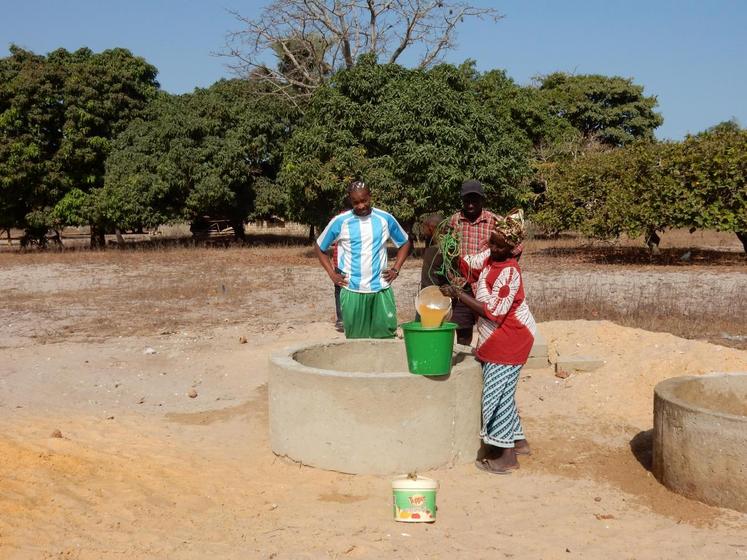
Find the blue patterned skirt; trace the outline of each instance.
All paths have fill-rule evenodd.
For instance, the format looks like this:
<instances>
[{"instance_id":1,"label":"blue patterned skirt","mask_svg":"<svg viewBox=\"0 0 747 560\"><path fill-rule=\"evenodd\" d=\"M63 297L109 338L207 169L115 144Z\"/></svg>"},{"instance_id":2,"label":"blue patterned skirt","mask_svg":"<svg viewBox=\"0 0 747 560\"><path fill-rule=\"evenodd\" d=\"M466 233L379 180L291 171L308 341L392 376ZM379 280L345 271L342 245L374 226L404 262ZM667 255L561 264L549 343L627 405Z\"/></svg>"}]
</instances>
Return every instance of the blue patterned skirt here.
<instances>
[{"instance_id":1,"label":"blue patterned skirt","mask_svg":"<svg viewBox=\"0 0 747 560\"><path fill-rule=\"evenodd\" d=\"M514 440L521 440L525 439L515 400L515 393L522 365L508 365L485 362L483 366L482 425L480 436L486 444L503 448L514 448Z\"/></svg>"}]
</instances>

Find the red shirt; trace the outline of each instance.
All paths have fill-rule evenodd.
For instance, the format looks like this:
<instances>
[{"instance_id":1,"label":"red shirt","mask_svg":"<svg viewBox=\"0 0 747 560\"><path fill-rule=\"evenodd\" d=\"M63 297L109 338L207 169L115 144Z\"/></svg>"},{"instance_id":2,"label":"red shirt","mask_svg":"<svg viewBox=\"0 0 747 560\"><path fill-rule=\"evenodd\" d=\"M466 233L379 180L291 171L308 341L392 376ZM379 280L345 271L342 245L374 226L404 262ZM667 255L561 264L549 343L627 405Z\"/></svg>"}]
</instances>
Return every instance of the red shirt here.
<instances>
[{"instance_id":1,"label":"red shirt","mask_svg":"<svg viewBox=\"0 0 747 560\"><path fill-rule=\"evenodd\" d=\"M496 225L497 215L487 210L483 210L480 215L474 222L470 222L461 211L454 214L449 220L449 227L457 231L460 235L460 254L462 258L472 255L478 254L488 249L488 244L491 234L494 230ZM523 244L519 244L511 253L517 258L520 256L523 250ZM472 288L473 293L476 293L476 287L473 283Z\"/></svg>"},{"instance_id":2,"label":"red shirt","mask_svg":"<svg viewBox=\"0 0 747 560\"><path fill-rule=\"evenodd\" d=\"M476 356L482 361L510 365L523 365L527 360L533 344L536 330L536 323L526 303L522 277L517 260L513 258L498 262L491 260L489 250L461 260L462 272L469 281L474 282L476 299L483 304L483 309L487 318L480 317L477 324L478 336ZM477 280L473 281L476 274Z\"/></svg>"},{"instance_id":3,"label":"red shirt","mask_svg":"<svg viewBox=\"0 0 747 560\"><path fill-rule=\"evenodd\" d=\"M461 211L451 216L449 223L449 227L459 232L460 236L460 253L462 257L479 253L488 248L488 243L491 233L495 229L496 219L496 215L487 210L483 210L482 212L474 222L470 222Z\"/></svg>"}]
</instances>

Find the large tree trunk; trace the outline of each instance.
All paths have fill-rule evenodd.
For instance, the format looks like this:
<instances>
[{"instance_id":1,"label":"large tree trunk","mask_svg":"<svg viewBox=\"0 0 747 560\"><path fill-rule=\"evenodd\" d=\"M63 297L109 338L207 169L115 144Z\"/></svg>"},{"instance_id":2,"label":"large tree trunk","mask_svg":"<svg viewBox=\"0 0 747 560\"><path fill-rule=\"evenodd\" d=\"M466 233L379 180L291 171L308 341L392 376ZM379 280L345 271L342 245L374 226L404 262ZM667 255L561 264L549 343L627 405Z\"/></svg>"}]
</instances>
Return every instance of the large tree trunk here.
<instances>
[{"instance_id":1,"label":"large tree trunk","mask_svg":"<svg viewBox=\"0 0 747 560\"><path fill-rule=\"evenodd\" d=\"M59 230L55 229L54 230L54 235L52 239L58 249L63 249L64 247L61 236L61 232Z\"/></svg>"},{"instance_id":2,"label":"large tree trunk","mask_svg":"<svg viewBox=\"0 0 747 560\"><path fill-rule=\"evenodd\" d=\"M315 241L316 237L315 232L315 227L313 224L309 226L309 229L308 240L311 244L311 242Z\"/></svg>"},{"instance_id":3,"label":"large tree trunk","mask_svg":"<svg viewBox=\"0 0 747 560\"><path fill-rule=\"evenodd\" d=\"M747 255L747 232L736 232L736 234L740 241L742 242L744 251Z\"/></svg>"},{"instance_id":4,"label":"large tree trunk","mask_svg":"<svg viewBox=\"0 0 747 560\"><path fill-rule=\"evenodd\" d=\"M21 247L24 248L36 246L43 249L47 247L46 228L26 228L23 236L21 239Z\"/></svg>"},{"instance_id":5,"label":"large tree trunk","mask_svg":"<svg viewBox=\"0 0 747 560\"><path fill-rule=\"evenodd\" d=\"M246 238L243 220L232 220L231 224L233 228L235 238L239 241L245 241Z\"/></svg>"},{"instance_id":6,"label":"large tree trunk","mask_svg":"<svg viewBox=\"0 0 747 560\"><path fill-rule=\"evenodd\" d=\"M90 225L90 247L93 249L101 249L105 248L105 232L103 228L95 225Z\"/></svg>"},{"instance_id":7,"label":"large tree trunk","mask_svg":"<svg viewBox=\"0 0 747 560\"><path fill-rule=\"evenodd\" d=\"M124 239L120 228L116 226L115 231L116 237L119 248L124 248L125 244L125 240Z\"/></svg>"},{"instance_id":8,"label":"large tree trunk","mask_svg":"<svg viewBox=\"0 0 747 560\"><path fill-rule=\"evenodd\" d=\"M646 234L645 241L650 250L651 254L656 255L660 253L659 244L661 240L657 233L655 229L649 229Z\"/></svg>"}]
</instances>

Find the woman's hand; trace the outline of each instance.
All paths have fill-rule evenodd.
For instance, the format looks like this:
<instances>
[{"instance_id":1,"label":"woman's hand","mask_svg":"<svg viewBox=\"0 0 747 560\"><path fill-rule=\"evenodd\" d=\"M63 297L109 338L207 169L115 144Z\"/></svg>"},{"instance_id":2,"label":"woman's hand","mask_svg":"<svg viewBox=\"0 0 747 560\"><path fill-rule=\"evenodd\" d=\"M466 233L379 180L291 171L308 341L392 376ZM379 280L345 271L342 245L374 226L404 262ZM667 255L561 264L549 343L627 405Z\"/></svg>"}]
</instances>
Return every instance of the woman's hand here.
<instances>
[{"instance_id":1,"label":"woman's hand","mask_svg":"<svg viewBox=\"0 0 747 560\"><path fill-rule=\"evenodd\" d=\"M452 298L458 298L459 294L461 291L460 289L454 286L446 284L447 285L440 286L440 290L443 295Z\"/></svg>"}]
</instances>

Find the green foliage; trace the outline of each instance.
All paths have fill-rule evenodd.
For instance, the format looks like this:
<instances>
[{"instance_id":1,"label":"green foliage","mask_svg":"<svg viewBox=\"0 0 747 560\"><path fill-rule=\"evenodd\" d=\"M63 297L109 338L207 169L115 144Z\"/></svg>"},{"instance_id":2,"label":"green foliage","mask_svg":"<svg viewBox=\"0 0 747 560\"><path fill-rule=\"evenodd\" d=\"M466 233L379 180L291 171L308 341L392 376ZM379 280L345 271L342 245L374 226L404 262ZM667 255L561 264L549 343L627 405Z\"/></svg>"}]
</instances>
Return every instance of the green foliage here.
<instances>
[{"instance_id":1,"label":"green foliage","mask_svg":"<svg viewBox=\"0 0 747 560\"><path fill-rule=\"evenodd\" d=\"M642 86L635 85L630 79L597 75L571 75L558 72L541 78L539 89L545 97L554 114L566 120L581 133L585 140L595 139L606 146L615 147L626 145L636 140L644 139L653 140L653 130L661 125L663 120L660 114L654 111L658 101L655 96L644 96Z\"/></svg>"},{"instance_id":2,"label":"green foliage","mask_svg":"<svg viewBox=\"0 0 747 560\"><path fill-rule=\"evenodd\" d=\"M459 186L466 177L480 180L486 188L486 206L497 211L539 204L533 220L552 233L572 229L602 239L660 231L675 227L704 228L735 232L747 247L747 132L731 120L678 143L653 141L653 131L661 122L655 100L627 78L551 73L536 86L520 87L501 70L477 73L474 62L413 70L394 64L378 64L373 53L329 77L330 67L324 65L324 42L275 42L285 74L316 67L320 72L304 114L256 75L253 81L228 80L180 97L159 92L155 68L125 49L111 49L98 54L86 49L70 52L60 49L43 56L12 46L10 56L0 59L0 228L25 227L27 239L43 243L49 227L91 224L100 235L106 227L128 229L208 216L230 219L239 234L244 220L278 215L321 226L344 206L346 184L359 177L371 187L375 204L390 211L408 227L422 214L459 208Z\"/></svg>"},{"instance_id":3,"label":"green foliage","mask_svg":"<svg viewBox=\"0 0 747 560\"><path fill-rule=\"evenodd\" d=\"M112 49L97 54L85 48L74 52L58 49L43 57L12 45L10 56L0 60L0 223L4 227L41 228L63 218L80 195L75 194L56 211L55 207L73 188L88 194L103 185L104 165L116 135L124 129L129 121L141 114L148 101L154 97L158 88L155 67L124 49Z\"/></svg>"},{"instance_id":4,"label":"green foliage","mask_svg":"<svg viewBox=\"0 0 747 560\"><path fill-rule=\"evenodd\" d=\"M747 232L747 130L741 130L732 126L717 126L709 131L687 138L682 142L674 155L673 168L675 179L684 199L680 225L702 229L711 229L741 233Z\"/></svg>"},{"instance_id":5,"label":"green foliage","mask_svg":"<svg viewBox=\"0 0 747 560\"><path fill-rule=\"evenodd\" d=\"M249 81L219 81L210 88L177 97L164 94L151 106L147 118L134 121L118 139L107 164L106 184L99 194L101 209L107 222L125 228L141 225L152 226L177 220L192 220L204 215L232 220L238 226L254 212L257 186L261 186L263 194L260 212L269 214L275 210L271 194L281 158L283 142L290 133L295 113L287 103L278 98L261 95Z\"/></svg>"},{"instance_id":6,"label":"green foliage","mask_svg":"<svg viewBox=\"0 0 747 560\"><path fill-rule=\"evenodd\" d=\"M535 87L518 86L503 70L491 70L481 75L474 73L473 78L473 85L483 104L504 122L511 122L524 133L538 152L558 145L570 138L574 138L579 134L568 120L554 112L548 96Z\"/></svg>"},{"instance_id":7,"label":"green foliage","mask_svg":"<svg viewBox=\"0 0 747 560\"><path fill-rule=\"evenodd\" d=\"M709 131L690 137L680 143L639 142L624 148L607 152L586 154L574 161L566 161L554 166L549 175L545 204L535 216L535 221L547 230L553 232L572 229L593 237L609 239L624 233L632 236L679 227L732 231L742 238L747 230L747 131L726 127L717 127Z\"/></svg>"},{"instance_id":8,"label":"green foliage","mask_svg":"<svg viewBox=\"0 0 747 560\"><path fill-rule=\"evenodd\" d=\"M51 163L59 147L64 119L64 105L60 102L64 76L58 67L47 63L45 58L11 45L11 56L0 60L0 227L17 227L24 228L28 225L27 214L51 206L60 194L61 188L59 176L54 173ZM33 223L40 223L36 215Z\"/></svg>"},{"instance_id":9,"label":"green foliage","mask_svg":"<svg viewBox=\"0 0 747 560\"><path fill-rule=\"evenodd\" d=\"M736 133L740 132L741 128L735 117L727 121L723 121L714 126L707 129L706 132L711 133Z\"/></svg>"},{"instance_id":10,"label":"green foliage","mask_svg":"<svg viewBox=\"0 0 747 560\"><path fill-rule=\"evenodd\" d=\"M549 174L547 196L544 206L535 216L535 221L546 229L553 232L572 229L589 236L604 239L614 238L623 233L634 236L653 231L660 231L674 226L679 220L677 216L681 194L672 178L669 160L675 145L640 142L628 147L607 152L588 153L573 161L566 161L554 167Z\"/></svg>"},{"instance_id":11,"label":"green foliage","mask_svg":"<svg viewBox=\"0 0 747 560\"><path fill-rule=\"evenodd\" d=\"M472 73L469 66L440 65L428 71L409 70L394 64L379 65L372 56L361 57L356 66L337 73L329 86L321 87L314 96L303 121L287 145L280 180L287 190L288 204L292 217L303 222L321 225L342 207L346 184L353 178L361 178L371 186L375 203L393 213L404 223L412 223L418 215L431 211L453 209L459 206L459 186L465 178L478 178L485 186L489 206L500 210L525 202L529 196L525 181L530 172L529 157L531 145L524 134L508 119L486 108L472 86Z\"/></svg>"},{"instance_id":12,"label":"green foliage","mask_svg":"<svg viewBox=\"0 0 747 560\"><path fill-rule=\"evenodd\" d=\"M59 200L52 210L51 215L53 225L64 225L81 226L96 223L94 210L92 206L94 202L94 197L89 193L87 193L77 188L73 188L65 194L63 198Z\"/></svg>"}]
</instances>

